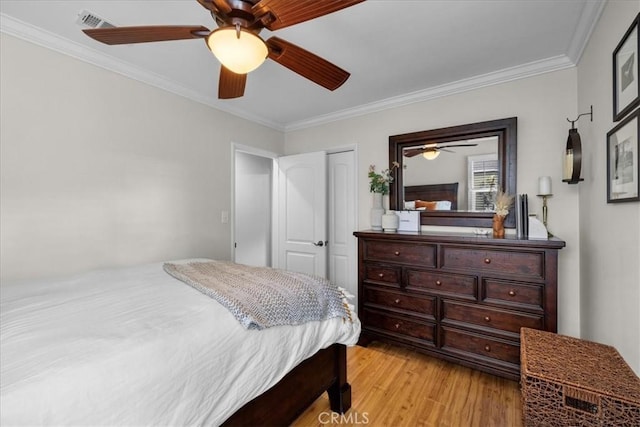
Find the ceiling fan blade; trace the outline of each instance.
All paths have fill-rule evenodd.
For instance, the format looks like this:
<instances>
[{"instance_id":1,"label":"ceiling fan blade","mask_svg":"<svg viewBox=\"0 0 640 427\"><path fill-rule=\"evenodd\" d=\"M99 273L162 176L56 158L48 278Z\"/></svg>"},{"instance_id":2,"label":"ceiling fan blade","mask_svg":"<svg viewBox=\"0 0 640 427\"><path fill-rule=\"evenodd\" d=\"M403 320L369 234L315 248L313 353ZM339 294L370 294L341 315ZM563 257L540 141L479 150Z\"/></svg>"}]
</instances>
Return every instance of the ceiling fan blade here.
<instances>
[{"instance_id":1,"label":"ceiling fan blade","mask_svg":"<svg viewBox=\"0 0 640 427\"><path fill-rule=\"evenodd\" d=\"M413 157L421 154L427 150L423 148L411 148L413 149L408 149L404 150L404 153L403 153L405 157Z\"/></svg>"},{"instance_id":2,"label":"ceiling fan blade","mask_svg":"<svg viewBox=\"0 0 640 427\"><path fill-rule=\"evenodd\" d=\"M100 28L82 30L88 36L100 42L110 45L140 43L177 40L200 38L206 37L210 31L206 27L200 26L132 26L130 27Z\"/></svg>"},{"instance_id":3,"label":"ceiling fan blade","mask_svg":"<svg viewBox=\"0 0 640 427\"><path fill-rule=\"evenodd\" d=\"M350 74L346 71L318 56L291 43L277 37L271 37L266 42L269 49L268 57L302 76L332 91L338 88L349 78Z\"/></svg>"},{"instance_id":4,"label":"ceiling fan blade","mask_svg":"<svg viewBox=\"0 0 640 427\"><path fill-rule=\"evenodd\" d=\"M445 145L444 147L448 148L453 147L465 147L476 146L479 144L455 144L451 145Z\"/></svg>"},{"instance_id":5,"label":"ceiling fan blade","mask_svg":"<svg viewBox=\"0 0 640 427\"><path fill-rule=\"evenodd\" d=\"M252 10L256 18L261 20L266 28L272 31L283 28L326 15L351 6L364 1L365 0L300 0L296 1L286 0L262 0L253 6Z\"/></svg>"},{"instance_id":6,"label":"ceiling fan blade","mask_svg":"<svg viewBox=\"0 0 640 427\"><path fill-rule=\"evenodd\" d=\"M232 72L225 67L221 65L218 89L218 99L229 99L241 97L243 96L246 84L247 74L237 74Z\"/></svg>"},{"instance_id":7,"label":"ceiling fan blade","mask_svg":"<svg viewBox=\"0 0 640 427\"><path fill-rule=\"evenodd\" d=\"M224 0L197 0L203 7L210 11L214 13L221 13L225 14L229 13L232 9L230 5Z\"/></svg>"}]
</instances>

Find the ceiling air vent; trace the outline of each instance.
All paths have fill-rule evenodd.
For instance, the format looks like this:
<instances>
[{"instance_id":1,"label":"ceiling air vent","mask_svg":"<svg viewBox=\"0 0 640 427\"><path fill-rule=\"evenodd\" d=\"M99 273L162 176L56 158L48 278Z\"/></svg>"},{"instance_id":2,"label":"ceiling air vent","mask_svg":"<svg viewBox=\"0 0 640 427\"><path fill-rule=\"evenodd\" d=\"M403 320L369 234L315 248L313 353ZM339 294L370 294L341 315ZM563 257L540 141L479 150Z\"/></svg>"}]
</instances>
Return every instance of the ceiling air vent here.
<instances>
[{"instance_id":1,"label":"ceiling air vent","mask_svg":"<svg viewBox=\"0 0 640 427\"><path fill-rule=\"evenodd\" d=\"M91 12L84 10L78 14L78 18L76 21L77 25L86 26L92 28L114 28L115 26Z\"/></svg>"}]
</instances>

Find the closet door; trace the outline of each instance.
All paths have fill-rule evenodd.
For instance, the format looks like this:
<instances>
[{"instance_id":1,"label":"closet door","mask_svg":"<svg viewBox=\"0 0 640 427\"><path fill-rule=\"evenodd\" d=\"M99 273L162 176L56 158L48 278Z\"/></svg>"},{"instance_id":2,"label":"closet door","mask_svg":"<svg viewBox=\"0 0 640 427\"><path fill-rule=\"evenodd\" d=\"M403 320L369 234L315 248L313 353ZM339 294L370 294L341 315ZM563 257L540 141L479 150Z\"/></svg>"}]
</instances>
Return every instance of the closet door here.
<instances>
[{"instance_id":1,"label":"closet door","mask_svg":"<svg viewBox=\"0 0 640 427\"><path fill-rule=\"evenodd\" d=\"M323 277L327 277L327 200L326 153L323 151L282 157L278 158L278 243L278 267L286 270L302 272Z\"/></svg>"},{"instance_id":2,"label":"closet door","mask_svg":"<svg viewBox=\"0 0 640 427\"><path fill-rule=\"evenodd\" d=\"M357 297L357 239L352 235L357 228L355 154L354 150L328 153L328 211L329 237L328 241L329 271L329 278L331 282L346 289L352 294ZM357 308L357 299L352 302Z\"/></svg>"}]
</instances>

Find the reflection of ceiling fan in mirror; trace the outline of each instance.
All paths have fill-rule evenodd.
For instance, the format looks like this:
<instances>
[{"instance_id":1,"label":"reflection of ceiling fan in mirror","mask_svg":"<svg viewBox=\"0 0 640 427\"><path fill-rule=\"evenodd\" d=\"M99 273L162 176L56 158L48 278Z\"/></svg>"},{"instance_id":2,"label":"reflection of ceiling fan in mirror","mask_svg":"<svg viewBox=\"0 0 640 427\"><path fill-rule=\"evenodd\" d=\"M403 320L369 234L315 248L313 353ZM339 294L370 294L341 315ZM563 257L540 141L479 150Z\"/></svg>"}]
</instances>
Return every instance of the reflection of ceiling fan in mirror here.
<instances>
[{"instance_id":1,"label":"reflection of ceiling fan in mirror","mask_svg":"<svg viewBox=\"0 0 640 427\"><path fill-rule=\"evenodd\" d=\"M278 37L271 37L265 41L258 35L263 28L273 31L323 16L359 3L364 0L210 0L196 0L209 11L219 27L213 31L203 26L147 26L100 28L83 30L89 37L106 44L126 44L203 38L209 48L222 64L219 78L218 97L224 99L241 97L244 93L247 73L255 69L269 58L319 85L331 90L337 89L349 78L349 73L324 59L308 51Z\"/></svg>"},{"instance_id":2,"label":"reflection of ceiling fan in mirror","mask_svg":"<svg viewBox=\"0 0 640 427\"><path fill-rule=\"evenodd\" d=\"M404 150L404 157L413 157L417 155L422 154L425 159L432 160L438 157L441 151L451 152L455 152L448 148L459 147L477 146L478 144L474 143L460 144L443 145L435 143L432 143L421 146L423 147L408 148Z\"/></svg>"}]
</instances>

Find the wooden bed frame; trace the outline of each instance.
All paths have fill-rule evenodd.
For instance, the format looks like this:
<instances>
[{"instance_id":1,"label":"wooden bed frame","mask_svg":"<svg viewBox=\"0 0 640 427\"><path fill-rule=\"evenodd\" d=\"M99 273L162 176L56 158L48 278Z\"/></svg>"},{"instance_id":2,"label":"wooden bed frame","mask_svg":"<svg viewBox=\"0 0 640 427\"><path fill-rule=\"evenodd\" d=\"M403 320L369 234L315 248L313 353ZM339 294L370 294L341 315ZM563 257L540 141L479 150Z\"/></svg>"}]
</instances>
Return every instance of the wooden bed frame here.
<instances>
[{"instance_id":1,"label":"wooden bed frame","mask_svg":"<svg viewBox=\"0 0 640 427\"><path fill-rule=\"evenodd\" d=\"M457 210L458 208L457 198L458 194L458 183L457 183L436 184L428 185L406 186L404 188L404 200L407 201L419 200L426 201L451 201L451 210Z\"/></svg>"},{"instance_id":2,"label":"wooden bed frame","mask_svg":"<svg viewBox=\"0 0 640 427\"><path fill-rule=\"evenodd\" d=\"M286 426L290 424L326 390L328 394L332 411L343 414L351 407L351 386L347 381L346 346L339 344L334 344L328 348L320 350L313 356L301 363L271 388L245 405L224 422L223 426L242 426L253 425Z\"/></svg>"}]
</instances>

